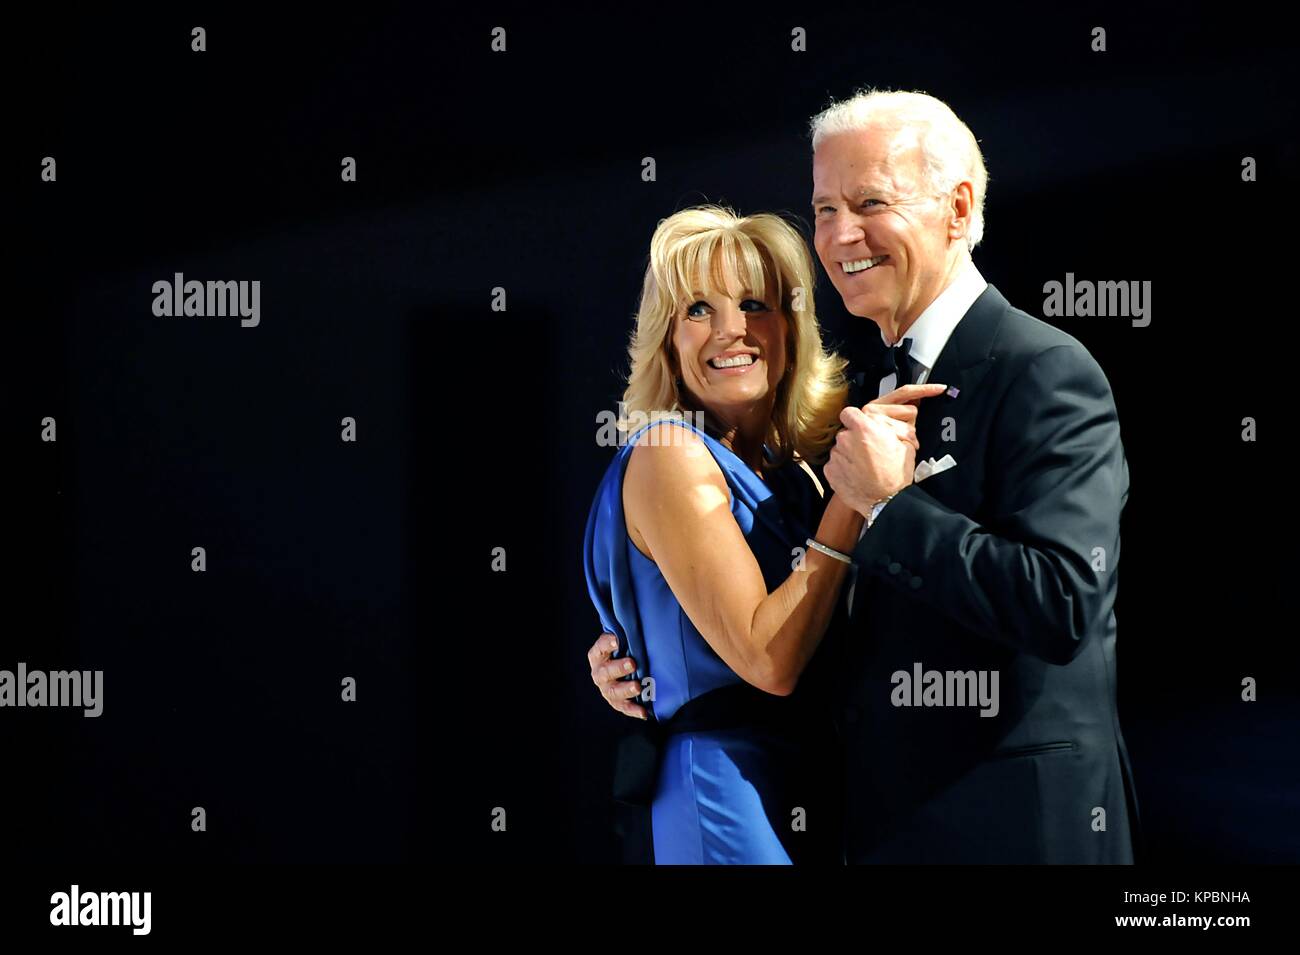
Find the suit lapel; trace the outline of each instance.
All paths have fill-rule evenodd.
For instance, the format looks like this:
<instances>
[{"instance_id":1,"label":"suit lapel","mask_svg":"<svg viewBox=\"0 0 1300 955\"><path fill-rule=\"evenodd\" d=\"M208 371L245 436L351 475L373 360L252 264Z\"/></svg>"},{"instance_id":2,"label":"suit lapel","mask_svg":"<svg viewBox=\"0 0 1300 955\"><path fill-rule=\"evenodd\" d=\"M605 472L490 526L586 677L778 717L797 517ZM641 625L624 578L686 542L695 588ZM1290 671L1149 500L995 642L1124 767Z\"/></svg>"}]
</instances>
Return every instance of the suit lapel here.
<instances>
[{"instance_id":1,"label":"suit lapel","mask_svg":"<svg viewBox=\"0 0 1300 955\"><path fill-rule=\"evenodd\" d=\"M966 430L957 425L955 441L943 441L945 418L957 421L992 364L991 349L1003 317L1010 304L990 283L958 323L941 352L926 381L949 385L948 391L941 395L921 401L917 422L917 436L921 447L918 460L952 454L956 458L962 436Z\"/></svg>"},{"instance_id":2,"label":"suit lapel","mask_svg":"<svg viewBox=\"0 0 1300 955\"><path fill-rule=\"evenodd\" d=\"M1010 305L990 283L957 325L940 354L927 380L948 385L949 392L921 402L917 422L917 435L921 448L917 461L950 454L960 462L963 458L961 439L972 430L959 424L963 408L968 406L994 361L991 350L1003 317ZM866 606L873 603L880 588L873 576L859 571L850 619L860 623ZM942 441L944 422L948 417L957 422L955 441Z\"/></svg>"}]
</instances>

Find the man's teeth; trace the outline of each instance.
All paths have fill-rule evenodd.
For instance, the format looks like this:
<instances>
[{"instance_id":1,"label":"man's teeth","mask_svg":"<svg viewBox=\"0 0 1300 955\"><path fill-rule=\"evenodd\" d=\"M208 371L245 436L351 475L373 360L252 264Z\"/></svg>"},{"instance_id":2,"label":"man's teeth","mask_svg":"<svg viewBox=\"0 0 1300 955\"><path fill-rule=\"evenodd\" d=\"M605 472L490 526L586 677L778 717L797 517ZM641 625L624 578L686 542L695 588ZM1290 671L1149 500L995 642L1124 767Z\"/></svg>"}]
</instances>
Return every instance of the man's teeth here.
<instances>
[{"instance_id":1,"label":"man's teeth","mask_svg":"<svg viewBox=\"0 0 1300 955\"><path fill-rule=\"evenodd\" d=\"M754 356L747 354L743 354L724 358L716 357L708 361L714 368L724 368L748 365L752 364L754 360Z\"/></svg>"},{"instance_id":2,"label":"man's teeth","mask_svg":"<svg viewBox=\"0 0 1300 955\"><path fill-rule=\"evenodd\" d=\"M850 262L842 263L843 270L847 273L854 273L868 269L873 267L886 259L886 255L877 256L877 257Z\"/></svg>"}]
</instances>

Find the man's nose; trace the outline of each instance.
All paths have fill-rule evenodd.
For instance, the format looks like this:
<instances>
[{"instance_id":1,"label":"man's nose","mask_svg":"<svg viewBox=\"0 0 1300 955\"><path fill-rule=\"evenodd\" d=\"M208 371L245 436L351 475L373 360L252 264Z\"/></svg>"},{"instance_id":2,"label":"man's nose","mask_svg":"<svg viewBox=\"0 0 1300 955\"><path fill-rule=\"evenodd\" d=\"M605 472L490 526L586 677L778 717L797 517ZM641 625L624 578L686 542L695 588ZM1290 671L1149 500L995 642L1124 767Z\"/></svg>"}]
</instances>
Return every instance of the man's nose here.
<instances>
[{"instance_id":1,"label":"man's nose","mask_svg":"<svg viewBox=\"0 0 1300 955\"><path fill-rule=\"evenodd\" d=\"M865 233L860 223L854 215L844 214L836 217L831 227L833 240L838 244L852 245L864 240Z\"/></svg>"}]
</instances>

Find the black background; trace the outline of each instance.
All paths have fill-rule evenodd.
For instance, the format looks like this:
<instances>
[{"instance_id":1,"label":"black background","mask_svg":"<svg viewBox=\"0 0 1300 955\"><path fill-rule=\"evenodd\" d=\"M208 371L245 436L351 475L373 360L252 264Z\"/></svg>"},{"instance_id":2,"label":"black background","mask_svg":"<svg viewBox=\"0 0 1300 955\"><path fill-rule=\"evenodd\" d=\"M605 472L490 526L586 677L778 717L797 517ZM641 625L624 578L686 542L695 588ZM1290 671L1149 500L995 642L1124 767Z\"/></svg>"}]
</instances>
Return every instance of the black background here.
<instances>
[{"instance_id":1,"label":"black background","mask_svg":"<svg viewBox=\"0 0 1300 955\"><path fill-rule=\"evenodd\" d=\"M361 12L245 13L178 5L157 16L59 14L11 28L7 171L11 192L6 438L8 556L2 668L104 670L104 716L31 709L0 712L6 840L11 851L79 861L617 861L608 793L611 745L625 726L591 687L584 654L599 629L581 578L581 531L610 450L595 445L596 413L614 407L649 237L659 218L702 200L808 218L811 114L862 86L928 90L951 104L981 140L991 177L978 268L1016 305L1041 316L1043 282L1065 277L1152 282L1152 321L1055 318L1096 355L1115 389L1131 471L1119 597L1121 708L1152 858L1169 863L1299 861L1296 685L1290 604L1297 525L1287 400L1294 335L1294 39L1278 25L1224 11L1046 13L1030 6L954 14L935 8L708 13L655 6L578 13L483 5L448 13L368 3ZM262 321L153 317L151 284L178 271L188 278L262 281ZM876 336L875 325L848 315L821 274L818 309L829 339L853 358ZM1259 703L1240 702L1242 677L1259 680ZM791 27L808 29L808 53L790 52ZM341 417L357 418L358 443L339 441ZM43 416L58 419L58 443L38 440ZM490 52L492 27L507 27L508 53ZM1108 51L1090 52L1091 27L1107 27ZM341 157L357 158L358 182L340 182ZM190 572L191 547L207 548L208 572ZM1259 182L1241 182L1241 157L1258 160ZM190 52L192 26L206 27L208 52ZM358 680L358 702L340 702L342 677ZM58 159L58 182L39 181L45 155ZM192 807L207 809L208 832L190 832ZM508 832L489 831L494 806L508 810ZM1258 419L1259 442L1240 440L1244 416ZM490 571L495 546L507 548L507 573ZM656 158L657 182L641 181L642 157ZM506 313L489 308L495 286L508 292Z\"/></svg>"}]
</instances>

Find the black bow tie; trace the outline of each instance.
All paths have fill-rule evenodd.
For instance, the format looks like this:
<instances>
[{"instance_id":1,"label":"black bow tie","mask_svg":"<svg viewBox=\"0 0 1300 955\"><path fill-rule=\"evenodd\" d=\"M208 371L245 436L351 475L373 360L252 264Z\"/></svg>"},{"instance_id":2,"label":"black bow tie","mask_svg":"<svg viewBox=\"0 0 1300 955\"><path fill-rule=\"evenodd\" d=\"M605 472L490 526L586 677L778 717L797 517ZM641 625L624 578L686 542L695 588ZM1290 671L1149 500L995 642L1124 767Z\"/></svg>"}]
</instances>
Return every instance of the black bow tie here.
<instances>
[{"instance_id":1,"label":"black bow tie","mask_svg":"<svg viewBox=\"0 0 1300 955\"><path fill-rule=\"evenodd\" d=\"M882 379L890 374L894 374L898 377L896 387L914 383L918 373L920 363L910 355L912 343L912 338L904 338L896 346L888 348L881 358L878 370L878 379Z\"/></svg>"}]
</instances>

